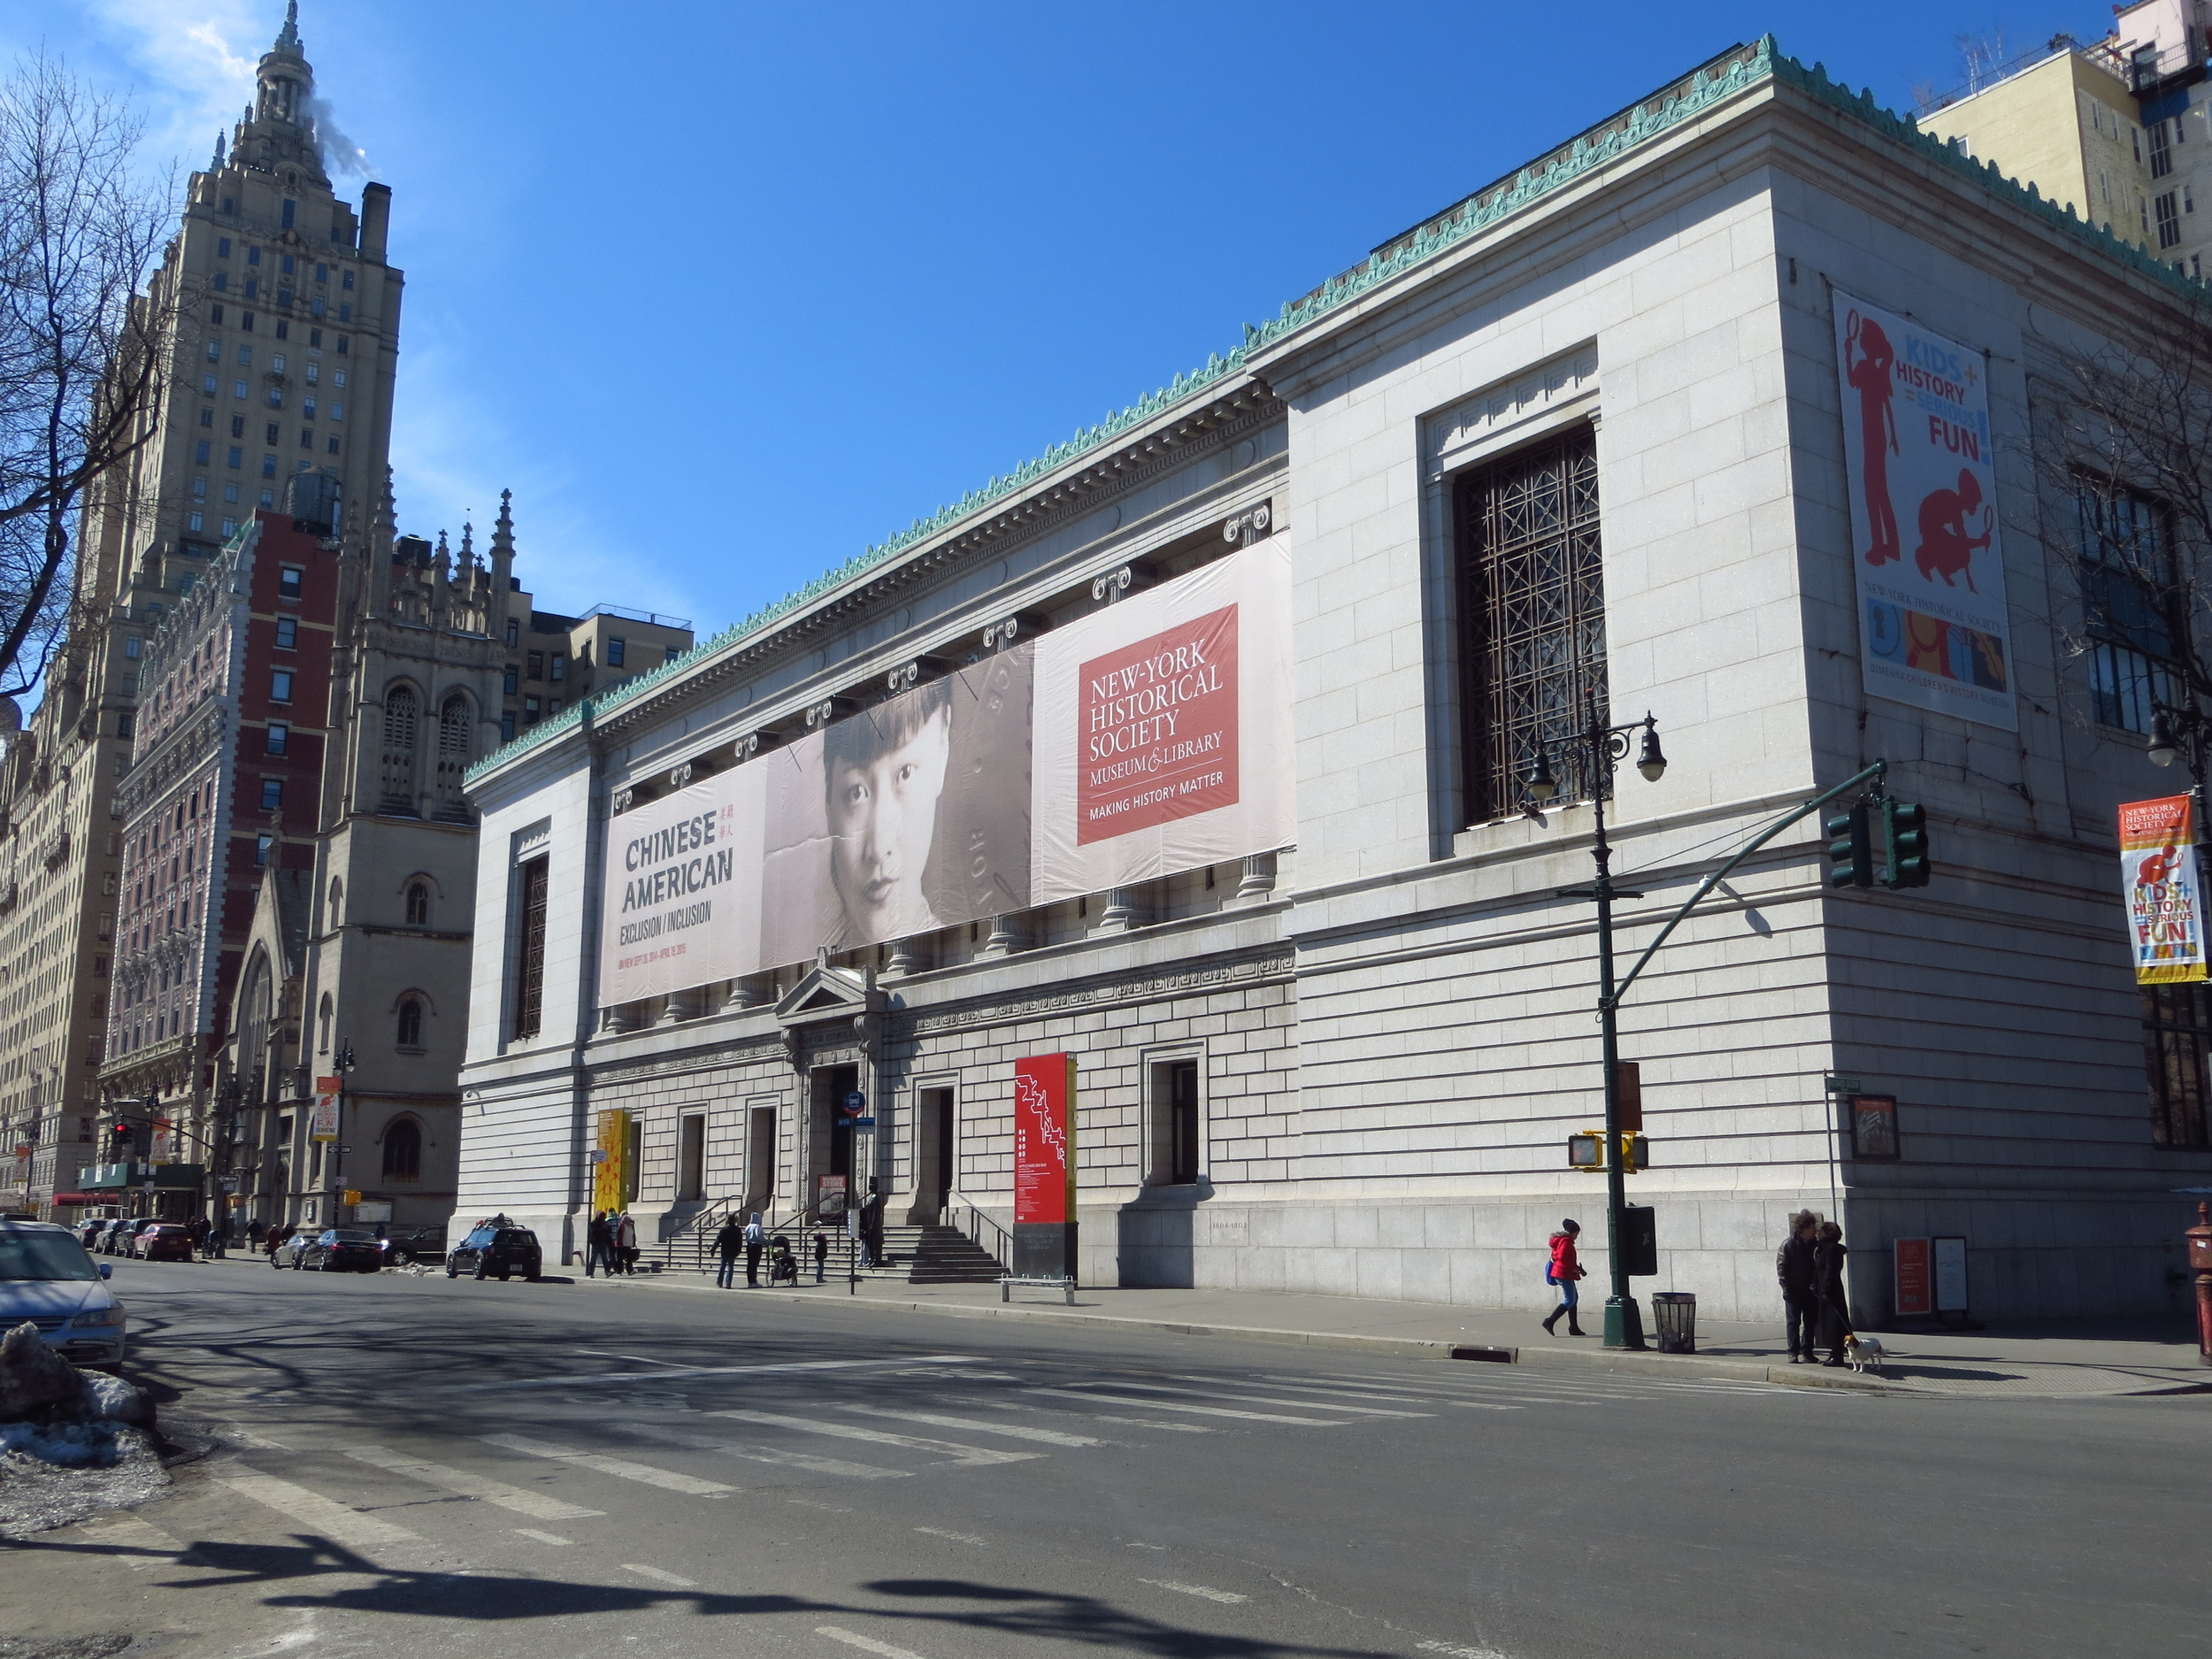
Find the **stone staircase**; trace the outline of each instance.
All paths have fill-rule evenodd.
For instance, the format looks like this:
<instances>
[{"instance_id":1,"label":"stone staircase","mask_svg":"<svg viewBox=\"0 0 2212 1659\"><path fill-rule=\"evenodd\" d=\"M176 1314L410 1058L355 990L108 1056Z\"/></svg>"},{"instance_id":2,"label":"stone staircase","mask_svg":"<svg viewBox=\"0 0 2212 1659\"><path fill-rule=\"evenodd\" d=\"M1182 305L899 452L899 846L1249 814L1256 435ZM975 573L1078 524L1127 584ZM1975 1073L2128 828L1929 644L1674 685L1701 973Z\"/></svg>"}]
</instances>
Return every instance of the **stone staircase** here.
<instances>
[{"instance_id":1,"label":"stone staircase","mask_svg":"<svg viewBox=\"0 0 2212 1659\"><path fill-rule=\"evenodd\" d=\"M865 1279L921 1284L994 1284L1006 1270L987 1251L956 1228L944 1225L887 1225L884 1233L886 1264L863 1272Z\"/></svg>"}]
</instances>

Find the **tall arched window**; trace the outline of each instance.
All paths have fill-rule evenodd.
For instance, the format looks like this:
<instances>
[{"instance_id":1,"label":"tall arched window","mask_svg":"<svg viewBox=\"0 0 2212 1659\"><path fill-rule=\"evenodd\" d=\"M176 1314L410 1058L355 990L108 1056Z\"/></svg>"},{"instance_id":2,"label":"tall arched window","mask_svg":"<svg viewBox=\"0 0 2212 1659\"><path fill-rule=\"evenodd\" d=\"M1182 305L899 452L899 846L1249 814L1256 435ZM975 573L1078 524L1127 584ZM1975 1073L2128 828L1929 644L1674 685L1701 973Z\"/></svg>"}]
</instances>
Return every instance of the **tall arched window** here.
<instances>
[{"instance_id":1,"label":"tall arched window","mask_svg":"<svg viewBox=\"0 0 2212 1659\"><path fill-rule=\"evenodd\" d=\"M438 818L466 821L471 814L461 787L471 757L473 715L468 698L457 692L446 698L440 713L436 767Z\"/></svg>"},{"instance_id":2,"label":"tall arched window","mask_svg":"<svg viewBox=\"0 0 2212 1659\"><path fill-rule=\"evenodd\" d=\"M319 1052L328 1053L331 1047L331 1036L334 1016L334 1004L332 996L326 992L320 999L319 1013Z\"/></svg>"},{"instance_id":3,"label":"tall arched window","mask_svg":"<svg viewBox=\"0 0 2212 1659\"><path fill-rule=\"evenodd\" d=\"M383 1140L382 1174L386 1182L412 1182L419 1179L422 1144L421 1130L412 1119L401 1118L388 1125Z\"/></svg>"},{"instance_id":4,"label":"tall arched window","mask_svg":"<svg viewBox=\"0 0 2212 1659\"><path fill-rule=\"evenodd\" d=\"M384 741L382 748L380 811L416 817L419 811L415 788L418 710L417 695L411 687L401 686L388 689L385 698Z\"/></svg>"},{"instance_id":5,"label":"tall arched window","mask_svg":"<svg viewBox=\"0 0 2212 1659\"><path fill-rule=\"evenodd\" d=\"M334 928L343 925L343 900L344 891L342 880L334 877L329 887L328 901L329 910L328 925Z\"/></svg>"},{"instance_id":6,"label":"tall arched window","mask_svg":"<svg viewBox=\"0 0 2212 1659\"><path fill-rule=\"evenodd\" d=\"M397 1015L397 1044L403 1048L420 1048L422 1043L423 1006L419 999L411 996L401 1001Z\"/></svg>"},{"instance_id":7,"label":"tall arched window","mask_svg":"<svg viewBox=\"0 0 2212 1659\"><path fill-rule=\"evenodd\" d=\"M426 926L429 924L430 895L427 884L419 880L410 883L406 891L405 911L407 923L411 926Z\"/></svg>"},{"instance_id":8,"label":"tall arched window","mask_svg":"<svg viewBox=\"0 0 2212 1659\"><path fill-rule=\"evenodd\" d=\"M237 1063L240 1083L247 1102L257 1104L268 1098L264 1091L272 1010L272 982L267 956L257 949L248 970L244 991L239 1005Z\"/></svg>"}]
</instances>

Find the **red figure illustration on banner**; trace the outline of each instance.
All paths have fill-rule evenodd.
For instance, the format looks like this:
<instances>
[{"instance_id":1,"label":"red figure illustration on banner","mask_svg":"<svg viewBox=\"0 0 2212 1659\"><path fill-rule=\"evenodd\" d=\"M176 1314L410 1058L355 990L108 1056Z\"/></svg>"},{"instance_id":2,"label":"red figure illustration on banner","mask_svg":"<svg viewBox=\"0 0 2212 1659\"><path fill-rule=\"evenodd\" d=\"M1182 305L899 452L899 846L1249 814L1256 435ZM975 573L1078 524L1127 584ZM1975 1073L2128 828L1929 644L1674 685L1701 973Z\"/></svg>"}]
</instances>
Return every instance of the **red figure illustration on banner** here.
<instances>
[{"instance_id":1,"label":"red figure illustration on banner","mask_svg":"<svg viewBox=\"0 0 2212 1659\"><path fill-rule=\"evenodd\" d=\"M1949 623L1916 612L1908 612L1906 623L1906 663L1911 668L1947 677L1951 677L1949 634Z\"/></svg>"},{"instance_id":2,"label":"red figure illustration on banner","mask_svg":"<svg viewBox=\"0 0 2212 1659\"><path fill-rule=\"evenodd\" d=\"M1878 565L1901 558L1901 545L1889 490L1887 457L1899 448L1892 404L1893 351L1886 333L1877 322L1853 311L1847 321L1847 379L1857 393L1861 424L1864 501L1872 542L1865 556L1868 564Z\"/></svg>"},{"instance_id":3,"label":"red figure illustration on banner","mask_svg":"<svg viewBox=\"0 0 2212 1659\"><path fill-rule=\"evenodd\" d=\"M1922 577L1932 580L1939 573L1947 586L1955 586L1955 576L1964 574L1969 589L1976 592L1971 569L1972 553L1991 544L1995 509L1984 506L1979 483L1970 471L1961 470L1955 490L1934 490L1923 500L1917 516L1922 541L1914 557ZM1978 514L1979 535L1968 534L1968 520Z\"/></svg>"},{"instance_id":4,"label":"red figure illustration on banner","mask_svg":"<svg viewBox=\"0 0 2212 1659\"><path fill-rule=\"evenodd\" d=\"M2162 849L2143 860L2139 869L2137 881L2138 887L2148 887L2162 885L2171 880L2178 860L2178 845L2170 841Z\"/></svg>"}]
</instances>

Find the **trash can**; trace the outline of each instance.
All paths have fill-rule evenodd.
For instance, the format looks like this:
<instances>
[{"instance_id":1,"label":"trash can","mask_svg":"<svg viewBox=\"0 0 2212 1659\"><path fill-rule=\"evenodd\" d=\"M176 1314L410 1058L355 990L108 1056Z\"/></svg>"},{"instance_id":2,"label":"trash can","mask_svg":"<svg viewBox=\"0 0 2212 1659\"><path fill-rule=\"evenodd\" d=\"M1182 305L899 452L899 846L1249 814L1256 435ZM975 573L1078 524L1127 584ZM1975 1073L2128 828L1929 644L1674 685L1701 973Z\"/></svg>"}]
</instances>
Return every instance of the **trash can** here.
<instances>
[{"instance_id":1,"label":"trash can","mask_svg":"<svg viewBox=\"0 0 2212 1659\"><path fill-rule=\"evenodd\" d=\"M1658 1350L1663 1353L1694 1354L1695 1350L1696 1298L1694 1293L1656 1292L1651 1295Z\"/></svg>"}]
</instances>

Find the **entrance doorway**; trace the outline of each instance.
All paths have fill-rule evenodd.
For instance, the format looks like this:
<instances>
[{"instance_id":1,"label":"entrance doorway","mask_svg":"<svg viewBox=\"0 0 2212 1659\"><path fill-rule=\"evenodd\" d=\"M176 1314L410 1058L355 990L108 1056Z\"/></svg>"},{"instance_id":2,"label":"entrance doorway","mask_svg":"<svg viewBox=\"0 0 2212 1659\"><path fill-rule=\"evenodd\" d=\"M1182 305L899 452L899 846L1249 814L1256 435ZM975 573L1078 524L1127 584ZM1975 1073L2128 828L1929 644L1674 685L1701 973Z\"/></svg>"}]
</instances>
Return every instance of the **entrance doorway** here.
<instances>
[{"instance_id":1,"label":"entrance doorway","mask_svg":"<svg viewBox=\"0 0 2212 1659\"><path fill-rule=\"evenodd\" d=\"M743 1208L747 1213L767 1211L775 1183L776 1107L772 1104L749 1107Z\"/></svg>"},{"instance_id":2,"label":"entrance doorway","mask_svg":"<svg viewBox=\"0 0 2212 1659\"><path fill-rule=\"evenodd\" d=\"M857 1131L840 1125L849 1122L839 1105L845 1095L859 1087L859 1068L855 1064L816 1067L811 1073L812 1156L809 1165L817 1177L826 1174L844 1177L847 1193L854 1193L855 1143ZM818 1178L805 1198L810 1205L819 1194Z\"/></svg>"},{"instance_id":3,"label":"entrance doorway","mask_svg":"<svg viewBox=\"0 0 2212 1659\"><path fill-rule=\"evenodd\" d=\"M915 1201L910 1220L927 1225L941 1221L949 1195L954 1188L956 1166L956 1127L954 1090L947 1087L918 1090L915 1125Z\"/></svg>"}]
</instances>

